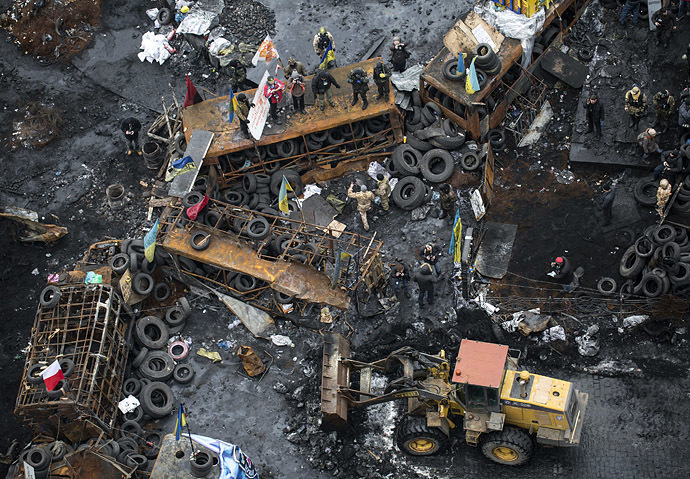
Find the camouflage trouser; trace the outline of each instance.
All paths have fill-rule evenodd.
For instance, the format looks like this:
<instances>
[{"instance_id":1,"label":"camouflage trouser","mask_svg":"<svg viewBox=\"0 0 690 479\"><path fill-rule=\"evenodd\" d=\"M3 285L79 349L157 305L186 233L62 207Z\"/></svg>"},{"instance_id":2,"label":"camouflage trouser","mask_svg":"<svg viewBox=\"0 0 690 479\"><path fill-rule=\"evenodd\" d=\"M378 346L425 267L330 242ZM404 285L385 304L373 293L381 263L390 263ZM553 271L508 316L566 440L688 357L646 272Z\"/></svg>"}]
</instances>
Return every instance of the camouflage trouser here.
<instances>
[{"instance_id":1,"label":"camouflage trouser","mask_svg":"<svg viewBox=\"0 0 690 479\"><path fill-rule=\"evenodd\" d=\"M359 211L359 213L361 217L364 229L367 231L369 230L369 226L367 216L367 211Z\"/></svg>"},{"instance_id":2,"label":"camouflage trouser","mask_svg":"<svg viewBox=\"0 0 690 479\"><path fill-rule=\"evenodd\" d=\"M674 116L670 110L661 109L657 109L656 111L655 124L659 124L663 126L663 127L667 129L671 127L673 123L672 122Z\"/></svg>"},{"instance_id":3,"label":"camouflage trouser","mask_svg":"<svg viewBox=\"0 0 690 479\"><path fill-rule=\"evenodd\" d=\"M387 195L383 195L379 197L381 202L381 206L384 211L388 211L389 209L389 198Z\"/></svg>"},{"instance_id":4,"label":"camouflage trouser","mask_svg":"<svg viewBox=\"0 0 690 479\"><path fill-rule=\"evenodd\" d=\"M327 97L330 105L334 101L332 100L333 94L330 87L324 92L326 93L317 93L317 97L320 103L320 107L325 107L326 99Z\"/></svg>"}]
</instances>

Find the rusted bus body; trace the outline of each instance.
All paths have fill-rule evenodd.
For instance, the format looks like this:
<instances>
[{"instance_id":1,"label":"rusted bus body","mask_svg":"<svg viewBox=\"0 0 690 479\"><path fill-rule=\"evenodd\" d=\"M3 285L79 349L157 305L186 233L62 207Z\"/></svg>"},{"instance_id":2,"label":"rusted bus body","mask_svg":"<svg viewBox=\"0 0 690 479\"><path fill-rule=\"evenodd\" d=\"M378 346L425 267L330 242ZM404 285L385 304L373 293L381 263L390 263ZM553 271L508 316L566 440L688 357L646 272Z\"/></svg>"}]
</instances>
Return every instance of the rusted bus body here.
<instances>
[{"instance_id":1,"label":"rusted bus body","mask_svg":"<svg viewBox=\"0 0 690 479\"><path fill-rule=\"evenodd\" d=\"M123 321L124 307L122 301L110 284L85 285L83 281L83 272L76 272L82 281L59 286L61 294L59 304L51 308L45 308L39 305L31 335L31 342L14 411L37 431L42 431L48 425L56 432L74 442L97 436L103 431L110 436L115 426L128 352L127 340L127 323ZM74 370L65 381L67 386L62 397L49 398L43 381L32 383L27 380L27 371L32 365L39 364L47 365L64 358L74 361Z\"/></svg>"},{"instance_id":2,"label":"rusted bus body","mask_svg":"<svg viewBox=\"0 0 690 479\"><path fill-rule=\"evenodd\" d=\"M441 107L445 115L466 131L473 139L483 139L489 130L498 127L505 119L509 106L517 100L523 100L526 104L518 107L537 105L540 107L544 97L545 85L533 75L541 59L541 55L533 55L533 61L526 70L519 65L523 51L519 39L505 38L497 54L501 64L501 71L496 75L488 78L485 86L473 94L468 94L465 89L465 81L451 81L444 77L442 69L444 63L454 57L445 46L425 68L420 77L419 91L424 102L432 101ZM550 40L550 44L560 44L580 17L590 0L562 0L553 2L547 13L545 22L539 34L544 33L552 24L559 32Z\"/></svg>"},{"instance_id":3,"label":"rusted bus body","mask_svg":"<svg viewBox=\"0 0 690 479\"><path fill-rule=\"evenodd\" d=\"M291 114L282 125L274 125L275 134L267 134L271 130L265 129L262 137L257 142L243 137L238 121L228 122L228 96L212 98L186 108L183 112L183 130L188 140L195 129L214 132L214 137L203 163L219 169L219 179L222 187L233 183L247 173L271 173L281 168L294 168L302 173L320 166L346 162L393 146L403 141L404 132L400 113L394 102L392 90L386 98L375 101L376 87L370 82L369 103L367 110L361 110L361 102L351 107L352 91L346 77L352 68L363 68L371 77L378 58L329 70L342 88L331 87L335 107L327 106L324 112L316 105L308 106L305 114ZM305 79L306 88L305 101L309 105L314 99L311 88L312 75ZM253 98L255 90L244 91L248 98ZM244 167L246 159L252 162L250 166ZM284 103L289 110L288 99L284 99ZM323 141L317 140L325 135L327 139Z\"/></svg>"}]
</instances>

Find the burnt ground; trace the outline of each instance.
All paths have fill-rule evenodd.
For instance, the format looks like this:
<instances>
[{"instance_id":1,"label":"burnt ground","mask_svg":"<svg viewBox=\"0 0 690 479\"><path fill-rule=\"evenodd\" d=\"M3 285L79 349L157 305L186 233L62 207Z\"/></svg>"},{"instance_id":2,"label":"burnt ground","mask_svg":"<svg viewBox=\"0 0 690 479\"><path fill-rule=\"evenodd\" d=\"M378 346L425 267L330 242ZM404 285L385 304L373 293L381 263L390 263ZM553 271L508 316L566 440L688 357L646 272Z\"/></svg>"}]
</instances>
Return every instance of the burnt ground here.
<instances>
[{"instance_id":1,"label":"burnt ground","mask_svg":"<svg viewBox=\"0 0 690 479\"><path fill-rule=\"evenodd\" d=\"M1 90L4 173L0 188L1 203L33 209L44 219L68 228L69 234L54 245L18 243L14 224L0 221L1 273L4 298L1 308L0 376L2 380L0 427L0 451L16 438L25 443L31 437L12 413L38 294L49 273L72 267L91 243L106 238L141 237L148 228L143 195L152 176L140 160L124 156L118 124L121 117L135 115L146 126L155 118L161 96L169 97L169 80L181 99L183 74L191 69L197 83L213 91L226 92L224 79L189 51L181 51L182 58L162 66L140 63L136 56L142 33L152 27L144 12L150 2L105 2L100 30L91 46L71 64L42 62L18 50L10 38L0 46L0 74L5 87ZM487 462L479 452L457 441L446 455L425 459L408 458L396 449L392 432L401 407L393 403L351 413L348 428L338 433L321 430L319 412L321 336L311 330L278 320L279 331L293 339L294 349L254 339L221 304L190 294L194 310L187 332L195 348L201 345L220 351L225 362L215 365L196 355L190 361L198 373L193 386L176 390L189 409L191 430L240 444L255 462L262 477L514 477L516 471ZM601 324L602 349L597 357L581 358L571 338L584 326L569 326L569 343L553 350L534 339L504 333L502 340L523 351L523 363L529 370L571 380L591 396L582 447L567 450L539 448L532 462L518 472L523 477L686 477L688 344L682 328L655 337L641 330L619 333L612 314L602 311L587 321ZM571 166L576 181L561 185L552 172L568 168L567 148L580 91L561 88L550 95L555 115L540 143L530 149L510 149L497 155L502 169L497 176L497 196L488 220L519 224L507 283L530 284L524 278L543 281L551 258L562 253L586 269L582 287L592 289L601 275L616 275L622 246L616 231L604 231L594 199L600 194L598 182L606 176L620 179L621 199L645 170ZM322 22L334 33L342 61L356 61L374 39L401 31L413 46L411 61L427 61L438 50L442 35L454 21L443 2L427 2L423 8L411 2L347 2L291 5L266 1L278 20L275 38L281 48L315 66L310 40ZM369 315L377 306L367 306L360 317L352 310L346 316L353 329L353 356L363 360L377 359L404 344L434 353L443 348L453 355L462 337L495 341L485 314L472 305L456 309L452 286L443 283L435 307L419 310L413 296L382 314ZM411 221L409 214L395 209L388 215L373 211L372 230L385 242L384 260L416 263L415 252L422 243L434 239L447 250L450 222L429 216L421 221ZM8 148L13 119L32 101L58 109L62 123L61 135L42 148ZM233 349L240 344L252 345L267 362L269 352L276 360L262 382L242 377ZM128 194L126 209L113 213L106 204L104 188L115 181L124 185ZM641 220L629 226L637 234L654 221L652 212L634 206ZM460 187L463 224L473 225L467 201L468 187ZM362 231L357 214L349 207L340 219L356 231ZM328 189L342 198L351 177L328 184ZM684 23L674 42L687 44L688 24ZM233 347L227 352L216 347L219 339L227 339ZM347 334L349 328L339 320L331 327ZM448 276L452 270L447 254L441 259ZM306 325L317 326L314 316L302 319ZM680 69L670 69L671 78L682 75ZM9 0L0 0L3 12L9 8ZM171 419L159 425L172 431ZM519 289L519 296L533 297Z\"/></svg>"}]
</instances>

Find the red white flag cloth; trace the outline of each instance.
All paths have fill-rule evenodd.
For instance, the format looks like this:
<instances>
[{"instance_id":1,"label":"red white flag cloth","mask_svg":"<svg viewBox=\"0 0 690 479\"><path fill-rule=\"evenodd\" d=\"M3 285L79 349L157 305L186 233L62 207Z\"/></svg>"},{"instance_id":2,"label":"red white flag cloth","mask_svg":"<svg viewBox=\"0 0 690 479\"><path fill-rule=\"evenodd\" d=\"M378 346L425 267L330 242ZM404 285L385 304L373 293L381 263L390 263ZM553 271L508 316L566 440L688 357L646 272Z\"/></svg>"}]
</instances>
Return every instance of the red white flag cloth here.
<instances>
[{"instance_id":1,"label":"red white flag cloth","mask_svg":"<svg viewBox=\"0 0 690 479\"><path fill-rule=\"evenodd\" d=\"M270 63L274 58L279 58L278 52L274 45L272 40L268 34L257 50L255 55L252 60L252 65L257 66L259 59L264 59L266 63Z\"/></svg>"},{"instance_id":2,"label":"red white flag cloth","mask_svg":"<svg viewBox=\"0 0 690 479\"><path fill-rule=\"evenodd\" d=\"M58 360L56 360L42 372L41 375L45 383L47 390L50 391L54 390L60 381L65 379L64 375L61 368Z\"/></svg>"}]
</instances>

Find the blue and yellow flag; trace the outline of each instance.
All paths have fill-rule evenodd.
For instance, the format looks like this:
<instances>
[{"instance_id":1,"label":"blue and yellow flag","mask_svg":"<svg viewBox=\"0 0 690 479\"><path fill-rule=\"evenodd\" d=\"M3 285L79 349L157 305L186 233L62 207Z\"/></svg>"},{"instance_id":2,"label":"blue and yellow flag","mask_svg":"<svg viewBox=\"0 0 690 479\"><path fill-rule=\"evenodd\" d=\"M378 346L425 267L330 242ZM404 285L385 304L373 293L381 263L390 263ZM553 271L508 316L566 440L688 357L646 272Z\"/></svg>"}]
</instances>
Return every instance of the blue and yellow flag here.
<instances>
[{"instance_id":1,"label":"blue and yellow flag","mask_svg":"<svg viewBox=\"0 0 690 479\"><path fill-rule=\"evenodd\" d=\"M465 73L464 60L465 59L467 54L465 53L460 53L456 69L456 75L460 76L461 75Z\"/></svg>"},{"instance_id":2,"label":"blue and yellow flag","mask_svg":"<svg viewBox=\"0 0 690 479\"><path fill-rule=\"evenodd\" d=\"M157 219L150 231L145 235L144 240L145 257L150 263L154 261L155 243L157 233L159 226L159 219Z\"/></svg>"},{"instance_id":3,"label":"blue and yellow flag","mask_svg":"<svg viewBox=\"0 0 690 479\"><path fill-rule=\"evenodd\" d=\"M454 261L456 263L460 263L462 254L462 243L461 238L462 230L462 226L459 209L456 212L455 220L454 221L453 232L449 249L449 254L453 255Z\"/></svg>"},{"instance_id":4,"label":"blue and yellow flag","mask_svg":"<svg viewBox=\"0 0 690 479\"><path fill-rule=\"evenodd\" d=\"M288 203L287 192L292 192L294 191L285 176L283 176L279 194L279 207L280 211L287 214L289 211Z\"/></svg>"},{"instance_id":5,"label":"blue and yellow flag","mask_svg":"<svg viewBox=\"0 0 690 479\"><path fill-rule=\"evenodd\" d=\"M472 60L466 78L466 83L465 87L468 94L472 94L481 89L480 88L478 78L476 72L475 65L476 55Z\"/></svg>"},{"instance_id":6,"label":"blue and yellow flag","mask_svg":"<svg viewBox=\"0 0 690 479\"><path fill-rule=\"evenodd\" d=\"M334 60L335 58L335 54L332 48L332 45L330 41L321 59L321 62L318 68L322 70L326 70L329 62Z\"/></svg>"},{"instance_id":7,"label":"blue and yellow flag","mask_svg":"<svg viewBox=\"0 0 690 479\"><path fill-rule=\"evenodd\" d=\"M173 162L171 166L166 173L165 181L171 181L175 177L179 175L196 169L196 165L193 160L191 156L186 156Z\"/></svg>"},{"instance_id":8,"label":"blue and yellow flag","mask_svg":"<svg viewBox=\"0 0 690 479\"><path fill-rule=\"evenodd\" d=\"M175 429L176 441L180 441L180 435L182 428L186 426L186 415L184 411L184 408L182 404L180 404L178 410L176 425Z\"/></svg>"},{"instance_id":9,"label":"blue and yellow flag","mask_svg":"<svg viewBox=\"0 0 690 479\"><path fill-rule=\"evenodd\" d=\"M238 103L236 98L232 90L232 88L230 88L229 99L229 116L228 120L231 124L232 123L234 119L234 114L236 110L237 112L238 107Z\"/></svg>"}]
</instances>

